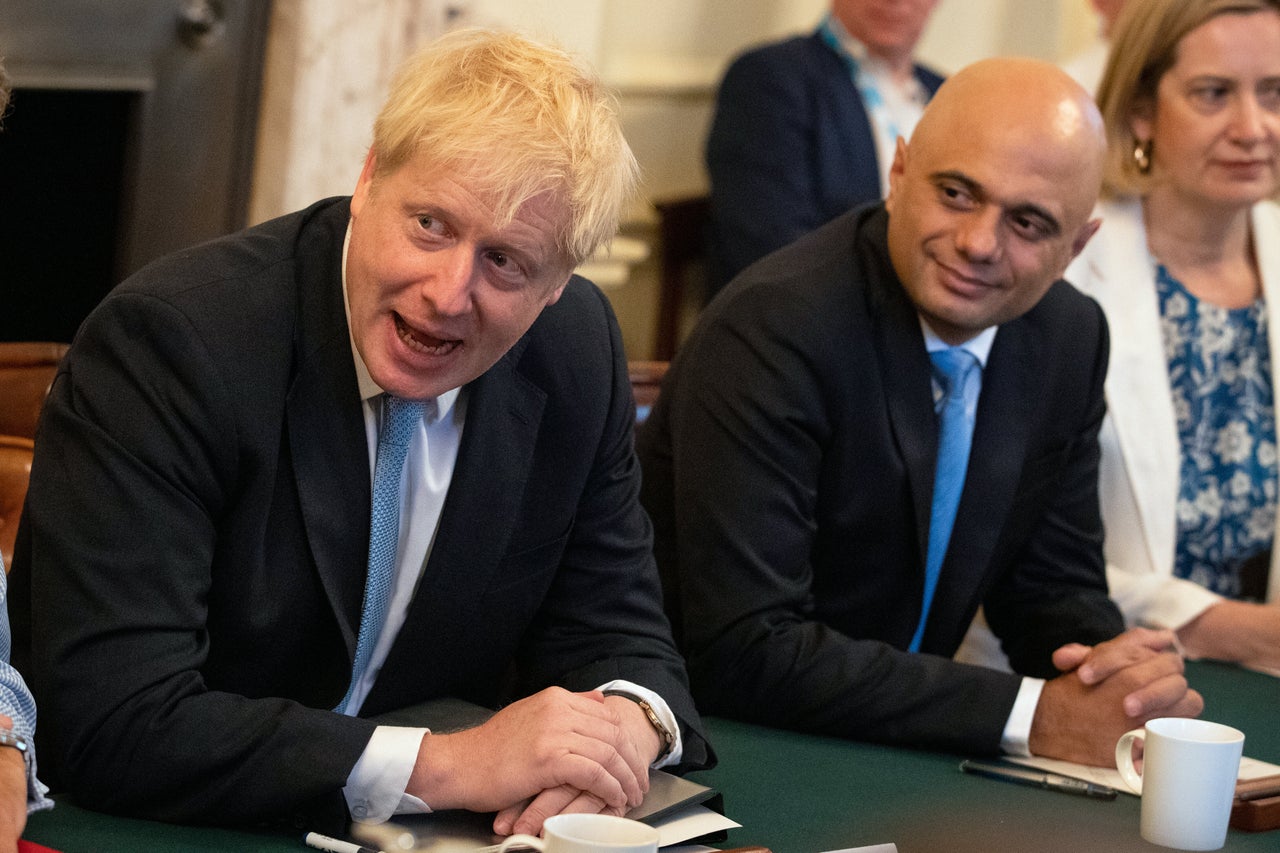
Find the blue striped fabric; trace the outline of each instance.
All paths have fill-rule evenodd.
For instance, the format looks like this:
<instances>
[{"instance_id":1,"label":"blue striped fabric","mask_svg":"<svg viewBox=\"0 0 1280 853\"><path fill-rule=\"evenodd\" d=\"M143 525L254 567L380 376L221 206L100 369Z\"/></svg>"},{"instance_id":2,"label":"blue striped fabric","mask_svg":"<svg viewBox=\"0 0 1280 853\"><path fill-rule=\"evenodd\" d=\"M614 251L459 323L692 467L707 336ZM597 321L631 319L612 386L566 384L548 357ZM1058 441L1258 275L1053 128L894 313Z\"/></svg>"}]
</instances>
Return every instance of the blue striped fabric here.
<instances>
[{"instance_id":1,"label":"blue striped fabric","mask_svg":"<svg viewBox=\"0 0 1280 853\"><path fill-rule=\"evenodd\" d=\"M10 663L12 645L7 606L7 579L2 560L0 560L0 712L9 717L13 722L13 730L27 739L29 744L33 743L36 721L36 709L34 700L23 678ZM28 787L28 812L52 807L53 803L45 795L48 789L37 780L35 751L32 745L26 755Z\"/></svg>"}]
</instances>

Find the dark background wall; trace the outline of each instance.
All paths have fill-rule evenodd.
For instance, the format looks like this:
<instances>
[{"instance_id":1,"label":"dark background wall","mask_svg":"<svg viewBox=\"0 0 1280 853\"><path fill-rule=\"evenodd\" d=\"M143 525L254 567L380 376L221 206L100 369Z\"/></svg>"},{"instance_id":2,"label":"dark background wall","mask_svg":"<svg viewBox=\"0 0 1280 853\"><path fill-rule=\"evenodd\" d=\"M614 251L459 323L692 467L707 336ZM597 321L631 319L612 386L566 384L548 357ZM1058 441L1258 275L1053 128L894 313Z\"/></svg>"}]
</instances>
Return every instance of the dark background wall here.
<instances>
[{"instance_id":1,"label":"dark background wall","mask_svg":"<svg viewBox=\"0 0 1280 853\"><path fill-rule=\"evenodd\" d=\"M0 340L70 340L82 318L118 280L161 254L243 227L246 218L270 2L257 0L0 0L0 54L16 90L0 143Z\"/></svg>"}]
</instances>

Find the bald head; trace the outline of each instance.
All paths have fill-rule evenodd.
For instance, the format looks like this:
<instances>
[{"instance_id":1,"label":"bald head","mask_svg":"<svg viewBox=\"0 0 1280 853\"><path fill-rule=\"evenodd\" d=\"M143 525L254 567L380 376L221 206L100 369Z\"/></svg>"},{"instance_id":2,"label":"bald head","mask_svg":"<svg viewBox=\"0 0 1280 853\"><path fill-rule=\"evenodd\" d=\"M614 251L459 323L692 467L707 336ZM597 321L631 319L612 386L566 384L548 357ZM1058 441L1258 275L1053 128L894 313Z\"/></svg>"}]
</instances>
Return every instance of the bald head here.
<instances>
[{"instance_id":1,"label":"bald head","mask_svg":"<svg viewBox=\"0 0 1280 853\"><path fill-rule=\"evenodd\" d=\"M912 136L911 146L930 146L958 133L978 135L994 144L1001 137L1023 148L1029 156L1041 151L1046 158L1060 157L1070 165L1075 178L1067 183L1085 195L1096 196L1106 149L1104 124L1091 96L1064 72L1052 64L1029 58L994 58L973 63L948 79L934 96ZM1093 197L1085 202L1092 208Z\"/></svg>"},{"instance_id":2,"label":"bald head","mask_svg":"<svg viewBox=\"0 0 1280 853\"><path fill-rule=\"evenodd\" d=\"M1105 145L1101 118L1088 93L1055 66L1027 58L998 58L974 63L948 79L930 102L909 143L900 142L891 173L888 200L890 257L905 289L934 331L955 344L1032 309L1096 230L1097 223L1089 219L1100 186Z\"/></svg>"}]
</instances>

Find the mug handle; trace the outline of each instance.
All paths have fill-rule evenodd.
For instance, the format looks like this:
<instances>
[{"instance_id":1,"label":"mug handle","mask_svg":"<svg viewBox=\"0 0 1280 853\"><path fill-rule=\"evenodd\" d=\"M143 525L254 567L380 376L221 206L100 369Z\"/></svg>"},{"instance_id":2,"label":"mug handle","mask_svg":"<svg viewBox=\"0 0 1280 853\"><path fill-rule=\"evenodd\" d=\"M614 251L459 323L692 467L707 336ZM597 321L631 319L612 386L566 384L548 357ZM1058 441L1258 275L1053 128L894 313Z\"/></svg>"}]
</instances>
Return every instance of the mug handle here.
<instances>
[{"instance_id":1,"label":"mug handle","mask_svg":"<svg viewBox=\"0 0 1280 853\"><path fill-rule=\"evenodd\" d=\"M546 843L543 839L538 837L524 834L517 834L507 837L496 849L496 853L506 853L513 848L532 848L540 852L545 850Z\"/></svg>"},{"instance_id":2,"label":"mug handle","mask_svg":"<svg viewBox=\"0 0 1280 853\"><path fill-rule=\"evenodd\" d=\"M1134 794L1141 795L1143 788L1143 777L1137 773L1133 763L1132 746L1134 741L1139 738L1145 738L1146 733L1144 728L1138 728L1125 733L1118 741L1115 750L1116 766L1124 782Z\"/></svg>"}]
</instances>

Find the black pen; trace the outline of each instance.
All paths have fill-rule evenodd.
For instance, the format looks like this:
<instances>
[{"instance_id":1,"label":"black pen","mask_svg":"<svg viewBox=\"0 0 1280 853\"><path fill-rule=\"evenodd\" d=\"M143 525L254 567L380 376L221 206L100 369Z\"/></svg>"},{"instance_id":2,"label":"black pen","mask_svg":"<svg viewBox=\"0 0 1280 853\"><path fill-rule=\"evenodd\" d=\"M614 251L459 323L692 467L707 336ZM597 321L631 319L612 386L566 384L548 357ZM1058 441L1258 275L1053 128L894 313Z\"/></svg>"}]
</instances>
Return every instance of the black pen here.
<instances>
[{"instance_id":1,"label":"black pen","mask_svg":"<svg viewBox=\"0 0 1280 853\"><path fill-rule=\"evenodd\" d=\"M1058 774L1017 766L991 763L973 760L963 760L959 766L962 771L1010 782L1099 799L1114 800L1118 792L1113 788Z\"/></svg>"}]
</instances>

